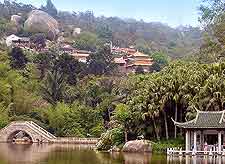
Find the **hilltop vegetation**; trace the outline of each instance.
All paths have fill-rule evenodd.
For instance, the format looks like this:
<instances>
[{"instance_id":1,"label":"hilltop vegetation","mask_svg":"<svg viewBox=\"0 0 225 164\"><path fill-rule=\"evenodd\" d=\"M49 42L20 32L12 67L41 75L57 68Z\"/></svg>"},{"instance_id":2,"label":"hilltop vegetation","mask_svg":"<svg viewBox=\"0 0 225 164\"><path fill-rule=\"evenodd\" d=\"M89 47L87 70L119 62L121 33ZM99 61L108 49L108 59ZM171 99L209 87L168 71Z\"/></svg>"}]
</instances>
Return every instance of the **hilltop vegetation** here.
<instances>
[{"instance_id":1,"label":"hilltop vegetation","mask_svg":"<svg viewBox=\"0 0 225 164\"><path fill-rule=\"evenodd\" d=\"M64 11L58 11L52 3L48 0L46 6L42 6L41 9L45 11L58 20L61 26L61 31L64 31L64 36L69 40L75 40L77 36L73 36L73 32L74 28L81 28L83 32L88 32L92 37L96 37L105 40L112 41L114 46L125 47L134 46L140 50L146 53L150 53L158 51L161 51L166 54L173 58L178 58L189 55L195 52L197 52L201 44L202 38L202 31L197 27L184 27L172 28L165 24L158 22L147 23L142 20L138 21L133 19L123 19L116 17L95 17L93 12L89 11L83 12L75 11L72 13ZM11 15L20 13L24 19L28 16L26 14L36 7L29 5L19 4L15 2L6 1L0 5L0 16L9 20ZM24 35L22 28L18 33Z\"/></svg>"}]
</instances>

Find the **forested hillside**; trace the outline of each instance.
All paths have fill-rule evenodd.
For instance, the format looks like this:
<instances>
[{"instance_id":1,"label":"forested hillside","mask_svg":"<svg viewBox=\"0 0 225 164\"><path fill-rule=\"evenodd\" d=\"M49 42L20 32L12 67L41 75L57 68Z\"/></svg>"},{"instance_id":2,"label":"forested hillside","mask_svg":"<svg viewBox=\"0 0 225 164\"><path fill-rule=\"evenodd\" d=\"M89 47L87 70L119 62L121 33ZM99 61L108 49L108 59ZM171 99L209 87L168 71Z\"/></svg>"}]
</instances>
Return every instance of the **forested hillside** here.
<instances>
[{"instance_id":1,"label":"forested hillside","mask_svg":"<svg viewBox=\"0 0 225 164\"><path fill-rule=\"evenodd\" d=\"M199 28L195 27L184 27L172 28L165 24L158 22L153 22L147 23L142 20L138 21L133 19L123 19L116 17L95 17L93 12L89 11L83 12L75 11L72 13L64 11L58 11L52 3L48 1L46 6L42 6L42 10L46 11L60 22L61 30L64 31L64 36L71 39L74 28L81 28L83 32L90 32L97 37L105 39L112 41L114 46L125 47L134 46L140 50L149 53L157 51L161 51L165 53L174 58L177 58L192 54L194 52L198 52L200 46L202 41L202 32ZM20 13L26 17L28 12L35 8L34 6L21 4L14 2L5 1L3 4L0 4L0 16L7 19L10 19L10 16L16 14Z\"/></svg>"},{"instance_id":2,"label":"forested hillside","mask_svg":"<svg viewBox=\"0 0 225 164\"><path fill-rule=\"evenodd\" d=\"M147 23L143 21L138 21L131 19L126 19L126 20L115 17L108 18L104 17L94 17L93 12L88 11L84 13L75 13L71 15L69 13L61 12L58 14L60 18L63 17L62 21L64 26L69 25L74 25L75 27L79 27L85 30L85 31L89 31L101 36L103 32L103 38L104 37L110 38L115 46L126 47L133 45L141 50L148 51L162 51L168 54L172 57L181 57L190 54L195 51L197 51L201 43L201 36L202 34L199 28L189 27L180 27L175 29L168 26L164 24L155 22L156 23ZM109 35L105 37L104 35Z\"/></svg>"}]
</instances>

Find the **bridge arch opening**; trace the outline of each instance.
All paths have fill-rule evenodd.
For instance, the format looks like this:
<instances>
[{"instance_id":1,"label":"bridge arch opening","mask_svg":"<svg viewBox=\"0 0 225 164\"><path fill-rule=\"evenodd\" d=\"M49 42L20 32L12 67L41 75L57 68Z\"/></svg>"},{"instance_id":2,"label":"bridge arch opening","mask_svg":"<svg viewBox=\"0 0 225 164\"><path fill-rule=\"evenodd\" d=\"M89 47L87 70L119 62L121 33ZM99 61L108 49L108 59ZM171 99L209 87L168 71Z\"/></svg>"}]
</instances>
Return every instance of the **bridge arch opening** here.
<instances>
[{"instance_id":1,"label":"bridge arch opening","mask_svg":"<svg viewBox=\"0 0 225 164\"><path fill-rule=\"evenodd\" d=\"M12 143L18 143L16 142L21 143L33 143L33 139L32 139L31 135L29 135L26 131L22 130L17 130L13 132L8 136L7 141L7 142Z\"/></svg>"}]
</instances>

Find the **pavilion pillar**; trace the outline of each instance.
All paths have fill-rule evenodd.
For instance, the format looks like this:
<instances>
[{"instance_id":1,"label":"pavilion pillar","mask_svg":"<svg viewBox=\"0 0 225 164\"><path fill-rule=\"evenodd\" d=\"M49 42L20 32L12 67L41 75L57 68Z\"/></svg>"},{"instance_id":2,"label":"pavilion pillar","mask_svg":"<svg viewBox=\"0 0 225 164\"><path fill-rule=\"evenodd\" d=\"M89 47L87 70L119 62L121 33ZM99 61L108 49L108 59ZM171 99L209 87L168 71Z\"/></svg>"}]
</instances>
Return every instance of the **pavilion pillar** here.
<instances>
[{"instance_id":1,"label":"pavilion pillar","mask_svg":"<svg viewBox=\"0 0 225 164\"><path fill-rule=\"evenodd\" d=\"M204 134L203 130L201 130L200 135L200 143L201 151L205 150L204 149Z\"/></svg>"},{"instance_id":2,"label":"pavilion pillar","mask_svg":"<svg viewBox=\"0 0 225 164\"><path fill-rule=\"evenodd\" d=\"M186 152L187 154L190 150L190 132L187 128L186 133Z\"/></svg>"},{"instance_id":3,"label":"pavilion pillar","mask_svg":"<svg viewBox=\"0 0 225 164\"><path fill-rule=\"evenodd\" d=\"M197 151L197 131L195 129L194 134L194 151Z\"/></svg>"},{"instance_id":4,"label":"pavilion pillar","mask_svg":"<svg viewBox=\"0 0 225 164\"><path fill-rule=\"evenodd\" d=\"M222 142L222 135L220 130L218 133L218 154L221 154L221 150Z\"/></svg>"}]
</instances>

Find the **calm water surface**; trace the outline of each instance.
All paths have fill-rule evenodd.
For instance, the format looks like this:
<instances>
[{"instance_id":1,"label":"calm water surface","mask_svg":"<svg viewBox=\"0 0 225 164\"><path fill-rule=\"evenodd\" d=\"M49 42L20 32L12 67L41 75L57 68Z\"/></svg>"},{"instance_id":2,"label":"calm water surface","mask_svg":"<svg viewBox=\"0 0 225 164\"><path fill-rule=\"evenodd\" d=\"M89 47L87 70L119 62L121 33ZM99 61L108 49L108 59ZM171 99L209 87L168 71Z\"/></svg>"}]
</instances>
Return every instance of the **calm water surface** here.
<instances>
[{"instance_id":1,"label":"calm water surface","mask_svg":"<svg viewBox=\"0 0 225 164\"><path fill-rule=\"evenodd\" d=\"M4 144L0 144L0 164L173 164L171 163L180 164L196 164L200 163L204 164L211 163L215 164L220 163L225 163L225 158L211 157L168 157L164 155L145 154L113 153L102 153L94 151L94 147L86 145L59 145L55 144L49 145L35 145L37 144L29 145L22 145Z\"/></svg>"}]
</instances>

